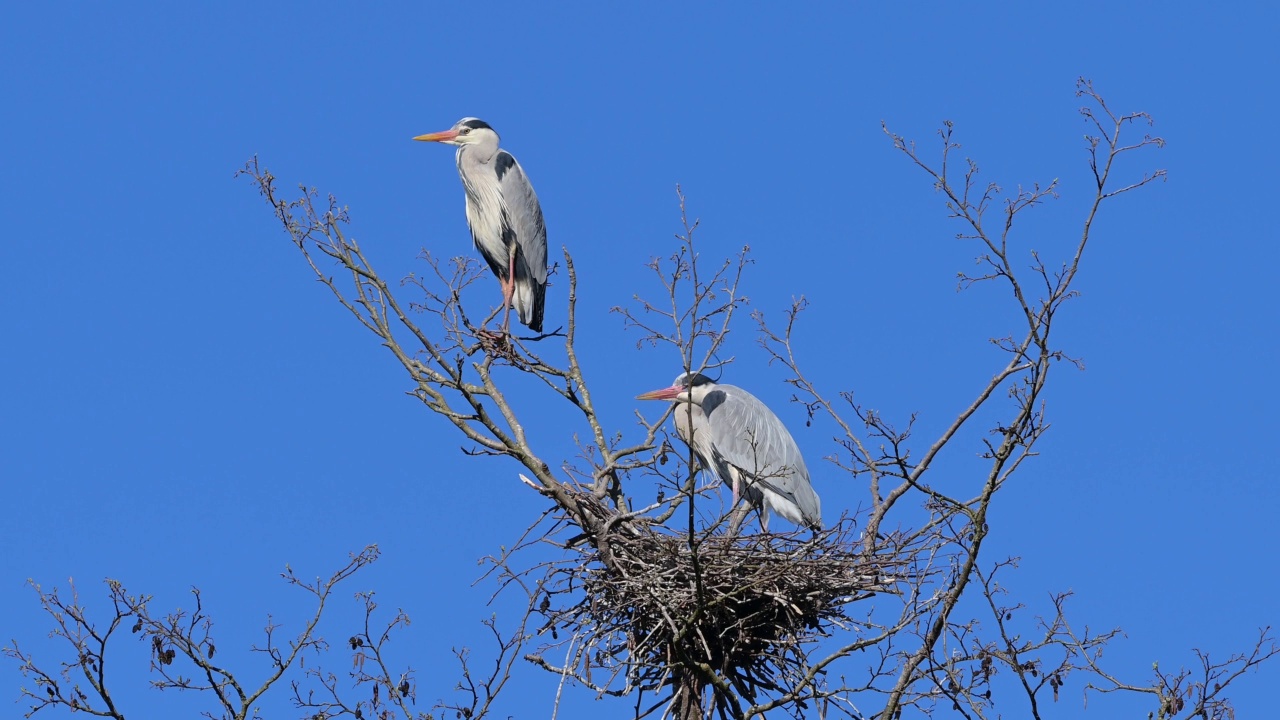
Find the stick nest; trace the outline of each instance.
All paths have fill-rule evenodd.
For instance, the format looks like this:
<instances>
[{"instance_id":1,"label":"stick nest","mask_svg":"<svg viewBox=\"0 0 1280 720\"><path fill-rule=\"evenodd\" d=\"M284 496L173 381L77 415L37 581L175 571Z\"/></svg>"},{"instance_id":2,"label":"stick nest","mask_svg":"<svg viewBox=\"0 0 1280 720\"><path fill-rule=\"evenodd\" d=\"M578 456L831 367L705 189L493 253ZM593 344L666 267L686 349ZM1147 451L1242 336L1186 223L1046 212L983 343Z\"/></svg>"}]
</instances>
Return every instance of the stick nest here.
<instances>
[{"instance_id":1,"label":"stick nest","mask_svg":"<svg viewBox=\"0 0 1280 720\"><path fill-rule=\"evenodd\" d=\"M901 556L891 550L869 553L853 537L852 523L847 522L813 536L807 531L790 534L714 535L700 537L692 545L688 536L667 534L649 526L628 525L625 532L610 532L585 551L594 556L580 576L582 601L555 614L554 624L575 634L581 643L572 669L579 679L591 678L591 668L627 674L626 686L656 688L671 681L670 671L681 668L709 678L711 671L730 682L741 696L754 702L760 690L782 692L802 679L805 654L801 645L826 636L832 624L845 628L858 622L847 615L849 604L878 592L889 592L901 578Z\"/></svg>"}]
</instances>

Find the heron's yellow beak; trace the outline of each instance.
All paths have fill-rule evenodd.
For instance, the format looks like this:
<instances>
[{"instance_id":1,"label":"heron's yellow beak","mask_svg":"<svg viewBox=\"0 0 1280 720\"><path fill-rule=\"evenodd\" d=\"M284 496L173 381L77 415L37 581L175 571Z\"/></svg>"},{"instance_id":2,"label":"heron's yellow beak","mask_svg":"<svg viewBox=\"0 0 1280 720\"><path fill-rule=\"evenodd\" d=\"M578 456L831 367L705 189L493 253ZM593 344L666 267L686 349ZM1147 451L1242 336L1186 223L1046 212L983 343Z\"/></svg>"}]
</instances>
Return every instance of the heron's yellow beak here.
<instances>
[{"instance_id":1,"label":"heron's yellow beak","mask_svg":"<svg viewBox=\"0 0 1280 720\"><path fill-rule=\"evenodd\" d=\"M448 130L444 131L426 134L414 137L413 140L417 141L448 142L454 140L458 135L457 130Z\"/></svg>"},{"instance_id":2,"label":"heron's yellow beak","mask_svg":"<svg viewBox=\"0 0 1280 720\"><path fill-rule=\"evenodd\" d=\"M676 399L679 394L686 389L681 386L671 386L673 387L664 388L647 392L637 396L636 399L641 400L671 400Z\"/></svg>"}]
</instances>

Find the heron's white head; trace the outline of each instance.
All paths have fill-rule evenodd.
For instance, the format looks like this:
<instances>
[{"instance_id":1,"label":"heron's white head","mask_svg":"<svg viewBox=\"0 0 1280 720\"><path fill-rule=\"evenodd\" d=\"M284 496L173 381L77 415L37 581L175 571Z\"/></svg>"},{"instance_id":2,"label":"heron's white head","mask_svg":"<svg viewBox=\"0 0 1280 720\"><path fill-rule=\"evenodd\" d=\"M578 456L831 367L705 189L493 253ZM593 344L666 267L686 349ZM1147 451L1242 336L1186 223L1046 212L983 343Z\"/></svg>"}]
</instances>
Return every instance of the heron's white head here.
<instances>
[{"instance_id":1,"label":"heron's white head","mask_svg":"<svg viewBox=\"0 0 1280 720\"><path fill-rule=\"evenodd\" d=\"M655 390L641 394L636 398L642 400L672 400L678 402L692 402L699 405L703 398L715 388L715 383L708 377L696 372L688 372L677 376L670 387Z\"/></svg>"},{"instance_id":2,"label":"heron's white head","mask_svg":"<svg viewBox=\"0 0 1280 720\"><path fill-rule=\"evenodd\" d=\"M467 117L460 120L449 130L421 135L412 139L419 141L439 142L458 146L483 144L489 142L496 148L498 144L499 137L489 124L482 120L471 117Z\"/></svg>"}]
</instances>

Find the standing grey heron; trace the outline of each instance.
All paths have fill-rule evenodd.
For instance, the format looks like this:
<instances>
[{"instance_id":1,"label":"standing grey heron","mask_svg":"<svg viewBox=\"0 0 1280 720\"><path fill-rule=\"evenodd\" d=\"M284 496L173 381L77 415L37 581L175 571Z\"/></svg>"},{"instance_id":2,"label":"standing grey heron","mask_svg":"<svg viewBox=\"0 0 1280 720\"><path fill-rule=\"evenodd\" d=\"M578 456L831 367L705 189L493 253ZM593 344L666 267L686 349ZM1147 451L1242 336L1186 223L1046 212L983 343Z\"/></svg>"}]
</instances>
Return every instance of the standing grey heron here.
<instances>
[{"instance_id":1,"label":"standing grey heron","mask_svg":"<svg viewBox=\"0 0 1280 720\"><path fill-rule=\"evenodd\" d=\"M745 495L760 507L762 527L767 531L768 508L797 525L821 530L820 500L810 484L809 475L798 446L779 418L754 396L739 387L715 383L700 373L683 373L674 380L672 386L638 395L639 400L671 400L677 403L674 413L677 435L693 449L703 467L713 472L733 489L733 503L736 508L739 495Z\"/></svg>"},{"instance_id":2,"label":"standing grey heron","mask_svg":"<svg viewBox=\"0 0 1280 720\"><path fill-rule=\"evenodd\" d=\"M468 116L460 120L449 130L417 136L413 140L440 142L457 146L456 162L465 192L467 221L476 247L500 281L503 293L503 334L507 333L509 325L509 309L514 306L521 322L535 332L542 332L545 291L547 278L547 238L541 207L533 188L521 167L512 155L499 147L499 136L486 122Z\"/></svg>"}]
</instances>

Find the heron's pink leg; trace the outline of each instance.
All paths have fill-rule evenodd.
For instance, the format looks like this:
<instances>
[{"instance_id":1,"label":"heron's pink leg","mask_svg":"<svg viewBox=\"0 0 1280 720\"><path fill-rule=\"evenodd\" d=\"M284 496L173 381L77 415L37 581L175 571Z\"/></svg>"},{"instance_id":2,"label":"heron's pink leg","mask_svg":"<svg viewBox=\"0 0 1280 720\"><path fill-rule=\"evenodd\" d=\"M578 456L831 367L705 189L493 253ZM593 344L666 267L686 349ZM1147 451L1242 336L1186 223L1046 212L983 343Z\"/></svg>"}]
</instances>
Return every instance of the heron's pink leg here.
<instances>
[{"instance_id":1,"label":"heron's pink leg","mask_svg":"<svg viewBox=\"0 0 1280 720\"><path fill-rule=\"evenodd\" d=\"M509 253L509 260L507 281L502 282L504 299L503 308L504 319L503 326L503 334L509 334L509 315L512 305L512 301L514 293L515 277L515 247Z\"/></svg>"}]
</instances>

